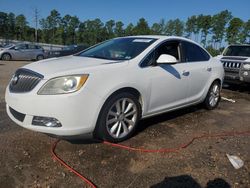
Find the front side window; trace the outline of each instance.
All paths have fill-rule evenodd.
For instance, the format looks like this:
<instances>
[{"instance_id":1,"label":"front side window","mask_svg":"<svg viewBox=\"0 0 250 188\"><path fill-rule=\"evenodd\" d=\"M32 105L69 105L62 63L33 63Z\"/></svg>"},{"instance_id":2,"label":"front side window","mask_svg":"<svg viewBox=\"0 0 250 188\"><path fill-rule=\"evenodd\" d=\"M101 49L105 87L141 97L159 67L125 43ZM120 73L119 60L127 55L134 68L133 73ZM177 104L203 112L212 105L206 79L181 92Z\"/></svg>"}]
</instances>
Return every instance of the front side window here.
<instances>
[{"instance_id":1,"label":"front side window","mask_svg":"<svg viewBox=\"0 0 250 188\"><path fill-rule=\"evenodd\" d=\"M165 54L174 56L177 60L177 61L181 62L180 46L180 42L178 41L169 41L162 44L149 54L148 54L142 62L141 65L141 67L149 66L155 64L157 59L161 56L159 55Z\"/></svg>"},{"instance_id":2,"label":"front side window","mask_svg":"<svg viewBox=\"0 0 250 188\"><path fill-rule=\"evenodd\" d=\"M186 62L191 62L204 61L208 61L210 58L209 54L207 52L197 45L189 42L184 41L183 44L183 49L185 56L184 58Z\"/></svg>"},{"instance_id":3,"label":"front side window","mask_svg":"<svg viewBox=\"0 0 250 188\"><path fill-rule=\"evenodd\" d=\"M15 49L24 50L24 49L28 49L28 45L24 44L18 44L20 45L16 45Z\"/></svg>"},{"instance_id":4,"label":"front side window","mask_svg":"<svg viewBox=\"0 0 250 188\"><path fill-rule=\"evenodd\" d=\"M145 38L129 37L127 38L119 38L110 40L105 42L86 50L78 55L79 56L86 57L90 57L103 59L116 60L128 60L132 59L138 55L142 52L153 43L157 39L149 38Z\"/></svg>"}]
</instances>

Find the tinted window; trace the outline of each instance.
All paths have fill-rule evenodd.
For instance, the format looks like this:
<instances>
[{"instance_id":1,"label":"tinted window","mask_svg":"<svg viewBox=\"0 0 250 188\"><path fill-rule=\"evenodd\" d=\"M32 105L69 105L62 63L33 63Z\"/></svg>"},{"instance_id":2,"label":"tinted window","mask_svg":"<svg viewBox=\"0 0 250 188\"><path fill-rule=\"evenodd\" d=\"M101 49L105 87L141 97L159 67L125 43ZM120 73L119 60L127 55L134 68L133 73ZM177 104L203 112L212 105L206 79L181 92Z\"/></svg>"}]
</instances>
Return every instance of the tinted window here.
<instances>
[{"instance_id":1,"label":"tinted window","mask_svg":"<svg viewBox=\"0 0 250 188\"><path fill-rule=\"evenodd\" d=\"M119 38L110 40L93 47L79 54L79 56L88 57L98 58L102 59L119 60L128 60L133 58L140 54L143 51L157 39L147 38L143 38L129 37L127 38Z\"/></svg>"},{"instance_id":2,"label":"tinted window","mask_svg":"<svg viewBox=\"0 0 250 188\"><path fill-rule=\"evenodd\" d=\"M163 44L158 47L155 52L155 58L158 59L160 55L165 54L171 55L175 57L178 61L180 61L179 46L179 42L167 42Z\"/></svg>"},{"instance_id":3,"label":"tinted window","mask_svg":"<svg viewBox=\"0 0 250 188\"><path fill-rule=\"evenodd\" d=\"M155 51L152 52L146 56L140 65L142 67L144 67L152 65L156 62L155 57Z\"/></svg>"},{"instance_id":4,"label":"tinted window","mask_svg":"<svg viewBox=\"0 0 250 188\"><path fill-rule=\"evenodd\" d=\"M142 67L149 66L149 65L153 65L159 57L160 55L165 54L171 55L175 57L179 62L181 62L181 58L179 44L181 44L177 41L169 41L162 44L154 50L154 51L147 55L141 64Z\"/></svg>"},{"instance_id":5,"label":"tinted window","mask_svg":"<svg viewBox=\"0 0 250 188\"><path fill-rule=\"evenodd\" d=\"M227 56L245 56L250 57L250 46L229 46L226 50L224 54L222 55Z\"/></svg>"},{"instance_id":6,"label":"tinted window","mask_svg":"<svg viewBox=\"0 0 250 188\"><path fill-rule=\"evenodd\" d=\"M203 61L208 61L210 58L209 54L200 47L198 45L188 42L183 42L183 50L185 55L184 57L186 62L190 62Z\"/></svg>"},{"instance_id":7,"label":"tinted window","mask_svg":"<svg viewBox=\"0 0 250 188\"><path fill-rule=\"evenodd\" d=\"M29 44L29 49L36 49L36 46L31 44L30 46Z\"/></svg>"},{"instance_id":8,"label":"tinted window","mask_svg":"<svg viewBox=\"0 0 250 188\"><path fill-rule=\"evenodd\" d=\"M28 47L28 45L24 44L23 44L16 45L16 48L19 49L27 49Z\"/></svg>"}]
</instances>

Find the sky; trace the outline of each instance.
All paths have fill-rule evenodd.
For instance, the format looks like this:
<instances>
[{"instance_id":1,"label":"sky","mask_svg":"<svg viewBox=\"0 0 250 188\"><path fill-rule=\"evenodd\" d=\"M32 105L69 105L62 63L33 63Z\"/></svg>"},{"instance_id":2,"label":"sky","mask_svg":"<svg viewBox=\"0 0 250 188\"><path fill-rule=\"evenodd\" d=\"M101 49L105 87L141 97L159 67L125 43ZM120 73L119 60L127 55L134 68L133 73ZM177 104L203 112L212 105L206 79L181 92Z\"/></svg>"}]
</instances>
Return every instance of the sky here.
<instances>
[{"instance_id":1,"label":"sky","mask_svg":"<svg viewBox=\"0 0 250 188\"><path fill-rule=\"evenodd\" d=\"M43 18L47 17L52 9L56 9L63 16L66 14L75 15L82 21L89 19L99 18L104 22L113 19L116 21L121 21L126 25L130 23L136 24L140 17L144 17L151 26L153 23L158 22L163 18L167 20L179 18L184 21L191 15L208 14L212 15L226 9L232 12L234 17L238 17L245 21L250 20L250 0L170 0L98 0L0 0L0 11L7 12L12 12L16 14L25 14L30 25L34 27L34 11L37 7L39 14L39 18Z\"/></svg>"}]
</instances>

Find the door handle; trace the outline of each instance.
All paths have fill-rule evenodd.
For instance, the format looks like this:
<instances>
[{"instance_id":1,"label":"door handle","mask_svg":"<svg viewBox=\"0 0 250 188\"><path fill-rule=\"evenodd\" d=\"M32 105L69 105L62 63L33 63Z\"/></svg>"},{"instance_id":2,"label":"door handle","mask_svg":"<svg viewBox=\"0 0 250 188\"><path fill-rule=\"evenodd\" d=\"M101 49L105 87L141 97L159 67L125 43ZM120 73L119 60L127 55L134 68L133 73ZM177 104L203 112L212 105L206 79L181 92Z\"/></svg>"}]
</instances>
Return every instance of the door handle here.
<instances>
[{"instance_id":1,"label":"door handle","mask_svg":"<svg viewBox=\"0 0 250 188\"><path fill-rule=\"evenodd\" d=\"M207 69L208 72L211 72L212 70L211 66L210 68L209 66Z\"/></svg>"},{"instance_id":2,"label":"door handle","mask_svg":"<svg viewBox=\"0 0 250 188\"><path fill-rule=\"evenodd\" d=\"M189 76L190 72L189 71L185 71L185 69L182 74L184 76Z\"/></svg>"}]
</instances>

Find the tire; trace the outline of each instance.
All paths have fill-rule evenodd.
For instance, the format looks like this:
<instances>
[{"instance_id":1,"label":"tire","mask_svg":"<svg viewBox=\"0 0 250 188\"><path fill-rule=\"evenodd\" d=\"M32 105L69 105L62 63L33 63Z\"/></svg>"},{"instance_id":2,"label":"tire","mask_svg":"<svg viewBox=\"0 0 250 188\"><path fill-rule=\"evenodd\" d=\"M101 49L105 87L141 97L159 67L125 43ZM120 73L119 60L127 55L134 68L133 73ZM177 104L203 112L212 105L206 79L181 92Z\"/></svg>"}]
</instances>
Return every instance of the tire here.
<instances>
[{"instance_id":1,"label":"tire","mask_svg":"<svg viewBox=\"0 0 250 188\"><path fill-rule=\"evenodd\" d=\"M211 110L215 109L218 105L220 101L221 97L220 95L221 87L221 83L220 85L219 81L214 81L210 87L206 97L204 101L204 105L206 109Z\"/></svg>"},{"instance_id":2,"label":"tire","mask_svg":"<svg viewBox=\"0 0 250 188\"><path fill-rule=\"evenodd\" d=\"M44 56L42 55L38 55L36 59L37 61L45 59L44 58Z\"/></svg>"},{"instance_id":3,"label":"tire","mask_svg":"<svg viewBox=\"0 0 250 188\"><path fill-rule=\"evenodd\" d=\"M127 139L131 137L135 131L139 121L141 117L141 106L138 100L138 98L131 94L126 92L122 93L112 96L107 100L103 106L98 119L94 133L94 136L98 139L116 143L116 142L120 142Z\"/></svg>"},{"instance_id":4,"label":"tire","mask_svg":"<svg viewBox=\"0 0 250 188\"><path fill-rule=\"evenodd\" d=\"M11 59L11 55L7 53L4 53L1 58L3 61L10 61Z\"/></svg>"}]
</instances>

